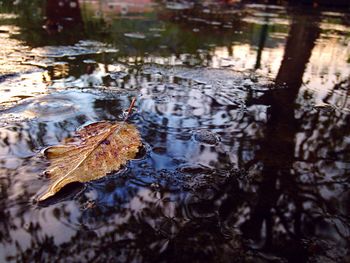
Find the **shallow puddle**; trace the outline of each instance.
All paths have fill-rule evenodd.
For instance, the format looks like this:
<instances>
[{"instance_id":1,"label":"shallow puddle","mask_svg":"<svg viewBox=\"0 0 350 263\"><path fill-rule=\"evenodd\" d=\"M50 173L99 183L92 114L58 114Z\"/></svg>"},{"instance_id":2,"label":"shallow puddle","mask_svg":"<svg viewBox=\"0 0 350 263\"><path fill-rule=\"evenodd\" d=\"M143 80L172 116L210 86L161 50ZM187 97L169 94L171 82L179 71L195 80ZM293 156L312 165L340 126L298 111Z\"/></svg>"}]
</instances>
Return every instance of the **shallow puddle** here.
<instances>
[{"instance_id":1,"label":"shallow puddle","mask_svg":"<svg viewBox=\"0 0 350 263\"><path fill-rule=\"evenodd\" d=\"M162 1L47 1L45 5L38 1L1 1L0 10L0 191L0 262L307 262L348 262L349 246L350 105L349 101L350 79L350 15L342 10L242 4L196 3ZM122 121L134 96L137 100L128 121L138 128L144 144L137 157L120 170L96 181L72 186L47 202L38 204L35 199L48 187L49 179L42 175L49 164L40 152L47 147L58 144L85 125L99 121Z\"/></svg>"}]
</instances>

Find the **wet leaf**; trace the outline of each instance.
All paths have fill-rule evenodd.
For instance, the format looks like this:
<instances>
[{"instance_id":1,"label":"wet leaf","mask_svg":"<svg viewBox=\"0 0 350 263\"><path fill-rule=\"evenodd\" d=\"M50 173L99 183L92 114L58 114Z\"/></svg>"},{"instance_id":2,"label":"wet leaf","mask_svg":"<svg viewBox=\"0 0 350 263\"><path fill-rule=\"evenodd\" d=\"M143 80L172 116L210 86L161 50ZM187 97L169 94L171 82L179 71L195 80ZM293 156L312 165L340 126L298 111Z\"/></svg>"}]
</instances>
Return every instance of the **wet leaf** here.
<instances>
[{"instance_id":1,"label":"wet leaf","mask_svg":"<svg viewBox=\"0 0 350 263\"><path fill-rule=\"evenodd\" d=\"M121 122L112 124L108 122L98 122L89 125L77 131L75 136L66 140L64 144L47 148L44 153L50 161L50 165L48 169L45 173L51 179L51 183L47 191L39 197L39 201L43 201L48 198L53 196L65 186L70 183L77 182L86 182L101 178L113 171L117 171L121 166L126 164L128 160L135 158L141 144L141 139L138 131L135 126Z\"/></svg>"}]
</instances>

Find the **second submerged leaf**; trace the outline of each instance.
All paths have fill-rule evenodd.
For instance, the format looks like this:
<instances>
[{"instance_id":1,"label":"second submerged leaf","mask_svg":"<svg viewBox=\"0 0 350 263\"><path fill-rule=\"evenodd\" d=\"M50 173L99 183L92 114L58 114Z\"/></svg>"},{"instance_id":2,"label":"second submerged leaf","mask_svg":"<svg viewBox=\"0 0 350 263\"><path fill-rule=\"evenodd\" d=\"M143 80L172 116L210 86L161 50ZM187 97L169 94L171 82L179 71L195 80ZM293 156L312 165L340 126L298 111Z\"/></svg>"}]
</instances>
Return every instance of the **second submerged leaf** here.
<instances>
[{"instance_id":1,"label":"second submerged leaf","mask_svg":"<svg viewBox=\"0 0 350 263\"><path fill-rule=\"evenodd\" d=\"M139 148L142 145L140 136L136 127L130 124L120 123L99 122L91 124L76 132L76 136L67 140L63 145L54 146L47 148L44 152L46 156L50 161L50 165L46 173L51 180L51 183L47 191L39 197L39 201L43 201L48 198L54 195L69 183L78 182L85 182L98 179L113 171L116 171L129 160L135 158Z\"/></svg>"}]
</instances>

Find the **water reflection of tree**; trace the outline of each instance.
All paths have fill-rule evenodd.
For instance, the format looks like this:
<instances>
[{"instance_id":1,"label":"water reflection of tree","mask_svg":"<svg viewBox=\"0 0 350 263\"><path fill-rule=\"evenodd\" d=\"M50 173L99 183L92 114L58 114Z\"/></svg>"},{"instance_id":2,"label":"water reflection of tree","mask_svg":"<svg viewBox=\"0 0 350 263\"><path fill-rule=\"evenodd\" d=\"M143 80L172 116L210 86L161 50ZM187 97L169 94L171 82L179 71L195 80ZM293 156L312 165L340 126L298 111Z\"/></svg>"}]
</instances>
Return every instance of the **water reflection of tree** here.
<instances>
[{"instance_id":1,"label":"water reflection of tree","mask_svg":"<svg viewBox=\"0 0 350 263\"><path fill-rule=\"evenodd\" d=\"M302 238L318 234L317 228L324 223L323 227L328 224L324 213L329 213L336 217L342 214L340 207L332 208L331 202L321 195L321 187L316 186L319 179L314 178L315 185L311 187L303 184L299 167L295 162L295 150L301 158L312 155L317 156L321 150L332 151L336 146L338 138L341 145L343 136L347 134L346 124L337 120L327 127L327 132L323 127L318 114L313 115L309 112L305 112L297 118L296 114L306 101L301 101L301 105L296 104L302 82L303 74L320 31L317 20L310 21L301 15L295 14L288 38L282 63L275 82L281 87L270 91L257 101L269 106L268 115L264 138L260 142L260 149L257 156L262 164L261 179L257 196L257 201L251 206L252 210L250 218L243 225L242 230L246 236L261 241L264 249L286 256L291 260L303 261L307 259L307 252L302 243ZM314 148L311 153L307 146L303 143L296 147L298 133L304 133L306 142L308 137L312 135L316 130L318 141L323 137L329 139L319 148ZM316 175L308 174L312 177L319 177L326 176L322 170L317 170ZM343 225L346 221L347 215L338 217ZM329 233L330 236L344 236L340 233ZM310 211L306 204L311 204L315 211ZM293 247L287 248L285 242L289 243ZM334 136L333 133L339 133L340 136ZM340 170L338 176L343 177ZM317 158L310 162L316 162ZM312 221L315 225L311 227ZM315 144L321 144L314 141Z\"/></svg>"},{"instance_id":2,"label":"water reflection of tree","mask_svg":"<svg viewBox=\"0 0 350 263\"><path fill-rule=\"evenodd\" d=\"M277 209L277 203L281 196L285 194L292 196L293 200L296 196L298 191L295 182L297 175L292 173L295 144L295 137L298 127L294 114L295 108L295 103L302 81L303 74L311 54L312 49L319 34L318 25L316 21L310 22L300 16L293 20L280 69L276 78L276 83L283 86L269 92L260 100L266 99L265 104L270 105L268 112L268 119L265 134L262 140L259 155L263 164L262 179L258 193L258 202L253 210L251 218L245 224L245 228L248 235L253 235L256 237L265 236L265 244L268 248L272 246L275 218L272 209ZM295 205L297 210L301 210L301 202L297 196ZM300 233L300 225L295 225L295 233ZM261 232L263 223L266 224L266 232L262 234ZM282 211L276 211L277 215L283 215ZM285 225L286 231L290 231L290 227ZM283 218L281 221L285 223L289 221ZM300 221L300 218L296 218L295 224Z\"/></svg>"}]
</instances>

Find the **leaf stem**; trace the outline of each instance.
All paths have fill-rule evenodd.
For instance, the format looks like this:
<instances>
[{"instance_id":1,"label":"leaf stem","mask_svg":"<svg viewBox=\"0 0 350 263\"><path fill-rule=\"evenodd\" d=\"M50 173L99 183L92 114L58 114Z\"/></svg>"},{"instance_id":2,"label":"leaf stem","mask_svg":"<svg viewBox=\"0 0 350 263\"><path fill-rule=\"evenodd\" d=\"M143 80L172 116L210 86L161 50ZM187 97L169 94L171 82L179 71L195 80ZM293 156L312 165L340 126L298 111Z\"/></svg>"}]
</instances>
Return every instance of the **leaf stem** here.
<instances>
[{"instance_id":1,"label":"leaf stem","mask_svg":"<svg viewBox=\"0 0 350 263\"><path fill-rule=\"evenodd\" d=\"M133 97L132 101L128 109L126 116L124 120L125 121L128 119L131 114L132 108L133 108L136 101L136 97Z\"/></svg>"}]
</instances>

